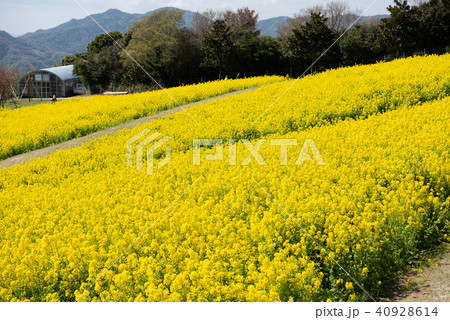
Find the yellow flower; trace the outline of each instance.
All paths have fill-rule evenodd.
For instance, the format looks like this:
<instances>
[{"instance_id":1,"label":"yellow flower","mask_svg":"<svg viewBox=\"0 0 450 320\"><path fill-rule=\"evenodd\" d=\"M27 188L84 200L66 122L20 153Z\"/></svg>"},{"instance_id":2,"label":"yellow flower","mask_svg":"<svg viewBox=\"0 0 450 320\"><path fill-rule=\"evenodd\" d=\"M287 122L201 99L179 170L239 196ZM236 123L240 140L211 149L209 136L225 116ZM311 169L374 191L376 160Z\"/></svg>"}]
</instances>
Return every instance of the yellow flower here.
<instances>
[{"instance_id":1,"label":"yellow flower","mask_svg":"<svg viewBox=\"0 0 450 320\"><path fill-rule=\"evenodd\" d=\"M334 70L302 78L256 124L252 124L294 81L267 78L242 81L237 86L265 85L260 89L189 108L189 114L200 123L196 126L186 113L178 113L130 130L125 130L23 165L0 169L0 260L1 270L0 297L1 301L290 301L326 301L334 286L333 300L365 300L353 292L354 283L345 281L335 262L343 262L353 276L363 278L364 287L377 284L365 279L390 279L384 261L402 262L396 252L415 252L421 244L416 242L429 225L435 225L427 213L432 208L445 223L444 193L450 169L448 139L450 124L450 99L445 88L450 70L449 54ZM33 147L47 143L43 136L67 138L74 127L97 129L96 124L109 125L139 111L150 114L172 105L161 92L104 100L95 98L69 101L61 114L36 112L48 109L26 108L16 114L11 110L0 110L0 154L19 146ZM126 165L126 142L145 128L171 137L171 161L157 170L160 158L155 158L155 175L148 175ZM201 153L201 166L193 166L192 138L219 138L224 140L224 161L209 161ZM177 88L171 92L183 101L191 101L231 89L220 83ZM299 143L288 146L288 165L280 165L280 148L268 142L257 151L268 165L259 166L247 146L255 146L259 139L292 139ZM314 152L307 152L311 160L295 165L305 140L313 140L326 165L320 165L314 159ZM249 139L249 143L236 142L236 164L230 166L227 157L233 147L229 140ZM311 232L320 247L304 234L299 226ZM331 286L327 274L337 280ZM214 153L215 148L202 151Z\"/></svg>"},{"instance_id":2,"label":"yellow flower","mask_svg":"<svg viewBox=\"0 0 450 320\"><path fill-rule=\"evenodd\" d=\"M367 277L368 273L369 273L369 269L366 267L365 266L362 270L361 274L363 277Z\"/></svg>"}]
</instances>

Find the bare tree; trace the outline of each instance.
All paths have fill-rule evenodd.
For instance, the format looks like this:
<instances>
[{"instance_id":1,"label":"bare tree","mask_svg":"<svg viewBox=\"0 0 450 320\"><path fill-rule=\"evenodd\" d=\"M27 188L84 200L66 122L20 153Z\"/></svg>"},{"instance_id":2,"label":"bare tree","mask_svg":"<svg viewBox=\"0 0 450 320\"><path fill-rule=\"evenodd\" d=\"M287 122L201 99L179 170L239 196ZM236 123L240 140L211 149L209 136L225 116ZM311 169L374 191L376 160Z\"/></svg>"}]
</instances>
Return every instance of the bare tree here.
<instances>
[{"instance_id":1,"label":"bare tree","mask_svg":"<svg viewBox=\"0 0 450 320\"><path fill-rule=\"evenodd\" d=\"M351 9L348 3L339 1L334 1L326 4L324 13L328 19L328 26L333 29L340 31L343 31L349 27L359 16L357 11Z\"/></svg>"},{"instance_id":2,"label":"bare tree","mask_svg":"<svg viewBox=\"0 0 450 320\"><path fill-rule=\"evenodd\" d=\"M3 109L6 102L14 97L16 97L15 88L17 85L20 76L19 72L15 69L9 69L4 67L0 67L0 105Z\"/></svg>"},{"instance_id":3,"label":"bare tree","mask_svg":"<svg viewBox=\"0 0 450 320\"><path fill-rule=\"evenodd\" d=\"M243 7L234 12L234 11L229 10L224 13L223 16L224 19L231 32L238 30L249 30L255 33L256 29L256 25L258 21L259 15L254 11L256 10L251 10L247 7Z\"/></svg>"},{"instance_id":4,"label":"bare tree","mask_svg":"<svg viewBox=\"0 0 450 320\"><path fill-rule=\"evenodd\" d=\"M304 24L310 21L311 13L320 13L324 14L325 10L323 6L319 5L314 5L314 6L303 9L298 13L291 18L289 18L286 24L280 25L277 27L278 37L283 40L286 40L291 34L293 29L295 29Z\"/></svg>"},{"instance_id":5,"label":"bare tree","mask_svg":"<svg viewBox=\"0 0 450 320\"><path fill-rule=\"evenodd\" d=\"M290 35L292 30L310 21L311 14L316 13L322 13L327 19L327 24L329 28L342 32L350 26L359 17L358 11L351 9L347 2L338 1L328 2L325 6L319 5L315 5L302 10L298 14L294 14L294 17L289 19L287 23L278 27L277 30L279 38L286 39Z\"/></svg>"},{"instance_id":6,"label":"bare tree","mask_svg":"<svg viewBox=\"0 0 450 320\"><path fill-rule=\"evenodd\" d=\"M304 16L306 16L309 22L309 17L314 13L320 13L326 16L326 7L325 7L321 5L314 5L312 6L307 8L303 10L302 11Z\"/></svg>"},{"instance_id":7,"label":"bare tree","mask_svg":"<svg viewBox=\"0 0 450 320\"><path fill-rule=\"evenodd\" d=\"M211 30L213 26L215 20L216 20L221 18L223 14L222 13L211 10L207 10L207 11L201 13L197 12L194 17L193 23L194 31L199 35L201 39L205 37Z\"/></svg>"},{"instance_id":8,"label":"bare tree","mask_svg":"<svg viewBox=\"0 0 450 320\"><path fill-rule=\"evenodd\" d=\"M366 17L363 19L361 19L361 24L362 26L375 27L381 25L382 22L381 19L377 19L372 17Z\"/></svg>"},{"instance_id":9,"label":"bare tree","mask_svg":"<svg viewBox=\"0 0 450 320\"><path fill-rule=\"evenodd\" d=\"M250 10L247 6L234 11L228 10L224 12L218 11L208 10L204 12L197 12L194 17L193 22L193 30L198 34L202 40L212 29L214 22L219 19L223 19L228 27L232 33L236 30L247 30L256 31L256 26L259 16L254 10Z\"/></svg>"}]
</instances>

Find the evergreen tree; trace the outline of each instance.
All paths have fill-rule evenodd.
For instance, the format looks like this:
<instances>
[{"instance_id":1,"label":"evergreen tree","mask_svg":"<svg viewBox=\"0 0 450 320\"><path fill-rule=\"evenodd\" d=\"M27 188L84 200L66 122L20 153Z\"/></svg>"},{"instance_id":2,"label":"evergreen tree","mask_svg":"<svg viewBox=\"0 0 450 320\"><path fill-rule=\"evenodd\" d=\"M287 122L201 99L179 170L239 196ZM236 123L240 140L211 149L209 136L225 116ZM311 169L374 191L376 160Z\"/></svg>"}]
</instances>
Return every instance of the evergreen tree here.
<instances>
[{"instance_id":1,"label":"evergreen tree","mask_svg":"<svg viewBox=\"0 0 450 320\"><path fill-rule=\"evenodd\" d=\"M210 67L218 71L219 79L222 78L223 71L228 71L231 61L233 48L233 44L230 30L223 19L219 19L214 22L211 32L207 34L203 40L202 48L203 54L203 62L201 66Z\"/></svg>"},{"instance_id":2,"label":"evergreen tree","mask_svg":"<svg viewBox=\"0 0 450 320\"><path fill-rule=\"evenodd\" d=\"M336 32L327 26L327 19L319 12L313 12L311 15L310 20L303 25L299 25L292 30L292 34L287 39L286 44L287 54L291 61L292 65L297 67L295 72L303 72L333 44L337 37ZM332 67L336 67L340 60L340 54L338 46L332 46L317 63L316 66L317 70L323 70Z\"/></svg>"},{"instance_id":3,"label":"evergreen tree","mask_svg":"<svg viewBox=\"0 0 450 320\"><path fill-rule=\"evenodd\" d=\"M405 52L409 52L423 47L424 33L420 21L420 10L415 6L408 5L407 1L394 0L395 5L387 8L390 13L390 17L388 18L382 19L382 23L380 26L380 33L377 39L375 46L379 51L385 50L398 56L399 55Z\"/></svg>"}]
</instances>

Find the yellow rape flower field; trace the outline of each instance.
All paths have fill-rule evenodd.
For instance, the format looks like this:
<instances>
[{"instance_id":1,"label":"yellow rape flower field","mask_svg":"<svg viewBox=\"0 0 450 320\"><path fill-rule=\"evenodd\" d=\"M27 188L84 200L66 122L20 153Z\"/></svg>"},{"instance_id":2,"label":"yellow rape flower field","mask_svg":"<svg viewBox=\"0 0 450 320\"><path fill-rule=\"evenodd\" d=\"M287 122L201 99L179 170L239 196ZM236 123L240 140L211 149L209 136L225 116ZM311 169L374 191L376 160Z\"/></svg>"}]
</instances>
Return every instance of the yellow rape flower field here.
<instances>
[{"instance_id":1,"label":"yellow rape flower field","mask_svg":"<svg viewBox=\"0 0 450 320\"><path fill-rule=\"evenodd\" d=\"M257 90L199 105L187 110L199 125L182 112L130 129L22 165L0 170L0 301L368 301L382 296L388 283L425 251L449 239L450 178L450 55L402 59L388 63L333 70L301 79L280 81ZM144 129L170 136L171 161L151 175L126 166L126 142ZM224 139L223 160L207 161L203 155L215 153L219 147L202 148L201 165L194 165L193 139ZM299 142L288 147L288 161L280 166L280 147L268 142L282 139ZM317 152L303 154L303 163L296 161L305 143L313 141L324 163L317 162ZM260 166L247 150L248 144L256 145L267 140L258 151L265 164ZM292 84L291 89L272 106L273 102ZM155 157L161 162L164 150ZM230 166L229 154L236 155ZM235 147L229 139L237 140Z\"/></svg>"},{"instance_id":2,"label":"yellow rape flower field","mask_svg":"<svg viewBox=\"0 0 450 320\"><path fill-rule=\"evenodd\" d=\"M8 109L0 110L0 160L19 154L76 138L131 120L151 115L181 105L202 100L219 95L248 88L264 85L283 80L282 77L273 76L223 81L216 81L205 83L143 93L116 97L106 96L98 96L87 98L77 98L61 101L55 104L45 104L12 110Z\"/></svg>"}]
</instances>

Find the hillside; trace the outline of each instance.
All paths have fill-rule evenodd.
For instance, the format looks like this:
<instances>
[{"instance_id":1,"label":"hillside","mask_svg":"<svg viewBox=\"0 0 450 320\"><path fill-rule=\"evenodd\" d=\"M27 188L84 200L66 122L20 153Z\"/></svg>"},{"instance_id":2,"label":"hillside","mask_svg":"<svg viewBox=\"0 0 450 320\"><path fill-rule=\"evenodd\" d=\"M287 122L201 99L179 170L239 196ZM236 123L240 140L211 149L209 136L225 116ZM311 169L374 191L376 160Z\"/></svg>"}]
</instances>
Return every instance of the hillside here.
<instances>
[{"instance_id":1,"label":"hillside","mask_svg":"<svg viewBox=\"0 0 450 320\"><path fill-rule=\"evenodd\" d=\"M98 35L105 32L89 17L81 19L73 19L56 27L45 30L39 30L21 36L16 38L4 31L0 31L0 65L17 65L20 69L25 70L31 68L39 68L48 67L59 62L63 57L67 55L85 51L88 44ZM109 32L116 31L123 33L127 32L128 28L133 22L138 20L153 13L155 11L150 11L144 14L131 14L115 9L111 9L103 13L92 15L99 24ZM276 36L276 28L278 24L286 21L287 17L279 17L271 19L258 21L258 26L261 30L263 35L267 35ZM191 27L195 13L191 11L185 11L184 18L186 27Z\"/></svg>"},{"instance_id":2,"label":"hillside","mask_svg":"<svg viewBox=\"0 0 450 320\"><path fill-rule=\"evenodd\" d=\"M18 37L19 39L41 44L54 50L64 52L68 54L85 51L87 44L93 40L98 35L105 32L89 17L81 19L73 19L65 23L53 28L45 30L41 30ZM107 32L118 31L124 34L133 22L140 19L164 8L161 8L144 14L131 14L115 9L110 9L103 13L91 15ZM279 17L271 19L258 21L258 26L264 35L276 36L276 29L277 25L286 21L288 17ZM185 26L191 28L195 13L186 9L183 17L185 21ZM177 9L172 7L166 7L170 9Z\"/></svg>"},{"instance_id":3,"label":"hillside","mask_svg":"<svg viewBox=\"0 0 450 320\"><path fill-rule=\"evenodd\" d=\"M283 25L284 24L288 21L289 17L285 16L279 16L281 17L276 17L264 20L260 20L257 24L257 28L261 30L261 35L266 35L274 37L278 36L277 35L277 29L279 25Z\"/></svg>"},{"instance_id":4,"label":"hillside","mask_svg":"<svg viewBox=\"0 0 450 320\"><path fill-rule=\"evenodd\" d=\"M45 30L41 30L18 37L19 39L41 44L53 50L59 50L68 54L85 51L87 44L91 41L98 35L105 32L89 17L82 19L73 19L56 27ZM111 9L103 13L91 15L93 18L109 32L118 31L122 33L126 32L128 27L132 22L141 18L142 14L133 14L125 13L119 10Z\"/></svg>"},{"instance_id":5,"label":"hillside","mask_svg":"<svg viewBox=\"0 0 450 320\"><path fill-rule=\"evenodd\" d=\"M28 69L48 67L60 62L64 56L85 51L88 44L98 35L105 32L89 17L81 19L74 19L50 29L32 32L15 38L3 30L0 34L0 65L15 65L24 71ZM110 9L105 12L91 15L107 32L118 31L124 34L133 22L164 8L160 8L143 14L132 14L121 11L117 9ZM277 36L277 26L286 22L288 17L282 16L259 21L257 25L263 35ZM191 27L195 13L186 9L184 16L185 27ZM173 7L165 7L171 9L177 9Z\"/></svg>"},{"instance_id":6,"label":"hillside","mask_svg":"<svg viewBox=\"0 0 450 320\"><path fill-rule=\"evenodd\" d=\"M15 38L6 32L0 30L0 65L6 65L4 66L15 65L25 71L29 69L40 68L44 68L52 65L56 62L61 60L61 58L65 56L65 52L60 50L52 49L44 45L19 38Z\"/></svg>"}]
</instances>

